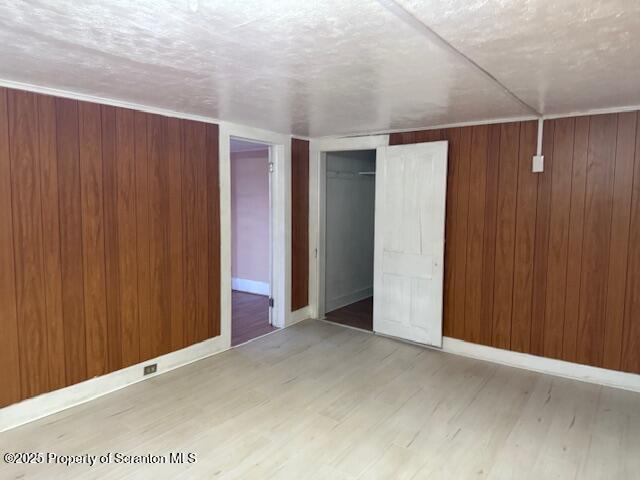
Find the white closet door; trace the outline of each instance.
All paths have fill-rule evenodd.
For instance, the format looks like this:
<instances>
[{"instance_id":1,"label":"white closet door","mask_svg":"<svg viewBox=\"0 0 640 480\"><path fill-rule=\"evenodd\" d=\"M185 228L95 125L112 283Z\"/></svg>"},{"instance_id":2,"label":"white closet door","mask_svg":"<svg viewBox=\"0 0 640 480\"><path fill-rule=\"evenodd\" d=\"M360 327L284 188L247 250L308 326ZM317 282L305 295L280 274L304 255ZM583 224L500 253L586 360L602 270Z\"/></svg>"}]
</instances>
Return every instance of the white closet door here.
<instances>
[{"instance_id":1,"label":"white closet door","mask_svg":"<svg viewBox=\"0 0 640 480\"><path fill-rule=\"evenodd\" d=\"M447 157L447 141L377 148L376 172L375 258L374 271L374 331L420 343L442 347L443 286Z\"/></svg>"}]
</instances>

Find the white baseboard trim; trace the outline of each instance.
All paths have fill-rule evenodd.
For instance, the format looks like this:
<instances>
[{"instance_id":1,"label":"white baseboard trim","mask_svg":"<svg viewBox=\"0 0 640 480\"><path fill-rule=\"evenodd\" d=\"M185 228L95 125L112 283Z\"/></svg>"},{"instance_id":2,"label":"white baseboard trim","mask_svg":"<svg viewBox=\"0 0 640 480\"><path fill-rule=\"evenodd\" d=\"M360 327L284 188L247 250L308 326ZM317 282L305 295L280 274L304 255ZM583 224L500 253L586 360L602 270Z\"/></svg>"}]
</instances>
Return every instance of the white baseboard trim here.
<instances>
[{"instance_id":1,"label":"white baseboard trim","mask_svg":"<svg viewBox=\"0 0 640 480\"><path fill-rule=\"evenodd\" d=\"M232 288L233 290L267 296L270 295L270 287L269 283L238 278L232 278Z\"/></svg>"},{"instance_id":2,"label":"white baseboard trim","mask_svg":"<svg viewBox=\"0 0 640 480\"><path fill-rule=\"evenodd\" d=\"M326 299L325 311L328 312L332 311L373 296L373 286L370 286L333 299Z\"/></svg>"},{"instance_id":3,"label":"white baseboard trim","mask_svg":"<svg viewBox=\"0 0 640 480\"><path fill-rule=\"evenodd\" d=\"M224 345L222 337L218 336L180 350L101 376L90 379L74 385L40 395L0 409L0 432L14 428L86 402L144 380L148 379L213 355L229 349L229 345ZM157 362L157 372L148 376L143 376L143 366Z\"/></svg>"},{"instance_id":4,"label":"white baseboard trim","mask_svg":"<svg viewBox=\"0 0 640 480\"><path fill-rule=\"evenodd\" d=\"M595 367L521 353L476 344L444 336L442 351L459 355L539 372L581 381L638 392L640 392L640 375Z\"/></svg>"}]
</instances>

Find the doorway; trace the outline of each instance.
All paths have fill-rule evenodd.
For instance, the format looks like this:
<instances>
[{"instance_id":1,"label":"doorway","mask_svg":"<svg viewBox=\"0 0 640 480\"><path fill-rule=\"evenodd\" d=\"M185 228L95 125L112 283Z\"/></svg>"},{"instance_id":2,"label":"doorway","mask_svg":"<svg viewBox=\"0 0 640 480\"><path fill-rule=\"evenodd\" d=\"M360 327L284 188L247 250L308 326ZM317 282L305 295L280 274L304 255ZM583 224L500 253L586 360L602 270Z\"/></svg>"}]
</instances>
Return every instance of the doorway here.
<instances>
[{"instance_id":1,"label":"doorway","mask_svg":"<svg viewBox=\"0 0 640 480\"><path fill-rule=\"evenodd\" d=\"M273 261L272 248L273 242L271 176L272 167L270 146L256 141L231 137L230 142L231 204L231 286L232 290L231 307L232 312L231 345L236 346L276 330L273 325L272 310Z\"/></svg>"},{"instance_id":2,"label":"doorway","mask_svg":"<svg viewBox=\"0 0 640 480\"><path fill-rule=\"evenodd\" d=\"M373 331L374 238L376 150L352 150L326 152L325 193L325 236L324 301L326 320L364 330Z\"/></svg>"}]
</instances>

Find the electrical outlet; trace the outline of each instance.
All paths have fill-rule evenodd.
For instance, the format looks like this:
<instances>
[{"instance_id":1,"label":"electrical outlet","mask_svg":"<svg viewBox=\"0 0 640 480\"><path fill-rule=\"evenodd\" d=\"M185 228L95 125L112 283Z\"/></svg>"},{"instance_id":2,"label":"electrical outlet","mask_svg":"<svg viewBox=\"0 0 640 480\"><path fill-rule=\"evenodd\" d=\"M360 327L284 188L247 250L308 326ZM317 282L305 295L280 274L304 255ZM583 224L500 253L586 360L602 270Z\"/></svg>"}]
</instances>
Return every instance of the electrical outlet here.
<instances>
[{"instance_id":1,"label":"electrical outlet","mask_svg":"<svg viewBox=\"0 0 640 480\"><path fill-rule=\"evenodd\" d=\"M535 173L542 173L544 170L544 156L542 155L536 155L533 157L532 168L532 172Z\"/></svg>"},{"instance_id":2,"label":"electrical outlet","mask_svg":"<svg viewBox=\"0 0 640 480\"><path fill-rule=\"evenodd\" d=\"M157 370L157 364L149 364L151 365L144 366L144 375L147 375L155 373Z\"/></svg>"}]
</instances>

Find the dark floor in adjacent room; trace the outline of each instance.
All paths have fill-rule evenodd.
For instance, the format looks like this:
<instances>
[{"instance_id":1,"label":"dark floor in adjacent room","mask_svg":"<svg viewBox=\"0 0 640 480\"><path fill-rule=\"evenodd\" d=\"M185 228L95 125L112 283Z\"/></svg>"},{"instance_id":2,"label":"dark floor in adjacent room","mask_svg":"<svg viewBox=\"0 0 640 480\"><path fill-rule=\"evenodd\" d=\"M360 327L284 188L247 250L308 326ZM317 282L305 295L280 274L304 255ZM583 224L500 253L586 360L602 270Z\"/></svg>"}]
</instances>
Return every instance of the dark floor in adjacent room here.
<instances>
[{"instance_id":1,"label":"dark floor in adjacent room","mask_svg":"<svg viewBox=\"0 0 640 480\"><path fill-rule=\"evenodd\" d=\"M344 325L369 331L373 331L373 297L368 298L327 313L326 314L326 320Z\"/></svg>"},{"instance_id":2,"label":"dark floor in adjacent room","mask_svg":"<svg viewBox=\"0 0 640 480\"><path fill-rule=\"evenodd\" d=\"M269 314L268 297L266 296L236 291L232 291L232 335L231 344L234 346L244 343L252 339L266 334L277 329L269 324Z\"/></svg>"}]
</instances>

